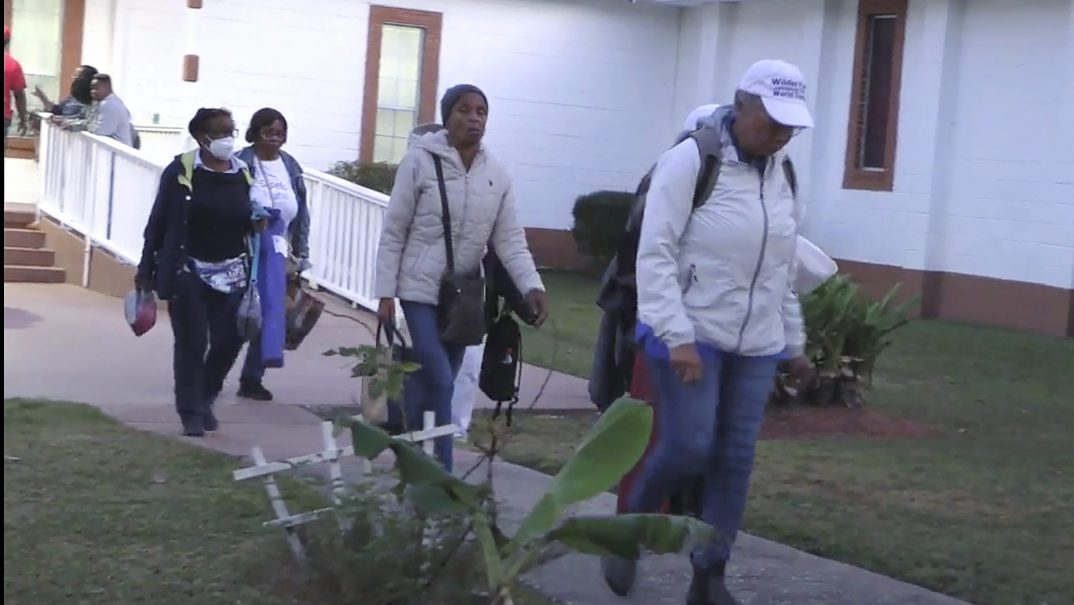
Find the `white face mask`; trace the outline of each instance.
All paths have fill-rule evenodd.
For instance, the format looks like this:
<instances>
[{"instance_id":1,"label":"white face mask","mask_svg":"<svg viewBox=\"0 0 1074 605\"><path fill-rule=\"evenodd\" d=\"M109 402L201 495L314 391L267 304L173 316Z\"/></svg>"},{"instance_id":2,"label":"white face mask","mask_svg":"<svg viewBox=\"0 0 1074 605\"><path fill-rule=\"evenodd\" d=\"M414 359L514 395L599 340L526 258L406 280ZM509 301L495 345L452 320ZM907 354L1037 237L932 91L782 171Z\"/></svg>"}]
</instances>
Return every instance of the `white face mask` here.
<instances>
[{"instance_id":1,"label":"white face mask","mask_svg":"<svg viewBox=\"0 0 1074 605\"><path fill-rule=\"evenodd\" d=\"M230 136L219 139L210 140L207 147L208 150L213 156L222 161L230 159L234 151L235 143L234 137Z\"/></svg>"}]
</instances>

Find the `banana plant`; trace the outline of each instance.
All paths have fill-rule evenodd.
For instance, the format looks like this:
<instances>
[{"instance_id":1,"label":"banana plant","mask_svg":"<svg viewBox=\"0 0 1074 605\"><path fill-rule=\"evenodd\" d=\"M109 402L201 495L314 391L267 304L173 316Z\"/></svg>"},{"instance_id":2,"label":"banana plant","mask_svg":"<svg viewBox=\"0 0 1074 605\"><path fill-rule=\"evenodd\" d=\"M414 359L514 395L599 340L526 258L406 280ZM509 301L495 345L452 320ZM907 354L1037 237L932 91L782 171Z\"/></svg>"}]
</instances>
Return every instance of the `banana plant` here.
<instances>
[{"instance_id":1,"label":"banana plant","mask_svg":"<svg viewBox=\"0 0 1074 605\"><path fill-rule=\"evenodd\" d=\"M613 486L631 469L644 453L652 426L652 408L639 401L624 399L612 405L592 428L572 457L552 480L547 490L527 515L514 536L506 536L496 525L495 516L487 502L492 497L486 486L472 485L448 473L434 460L408 442L394 438L378 428L356 420L350 424L355 454L372 459L388 449L394 451L400 482L398 489L420 511L459 514L468 517L483 562L489 600L494 605L512 605L512 591L522 576L555 542L586 554L636 558L642 550L664 553L682 552L716 540L716 529L696 519L682 516L648 515L567 516L570 507L599 495Z\"/></svg>"}]
</instances>

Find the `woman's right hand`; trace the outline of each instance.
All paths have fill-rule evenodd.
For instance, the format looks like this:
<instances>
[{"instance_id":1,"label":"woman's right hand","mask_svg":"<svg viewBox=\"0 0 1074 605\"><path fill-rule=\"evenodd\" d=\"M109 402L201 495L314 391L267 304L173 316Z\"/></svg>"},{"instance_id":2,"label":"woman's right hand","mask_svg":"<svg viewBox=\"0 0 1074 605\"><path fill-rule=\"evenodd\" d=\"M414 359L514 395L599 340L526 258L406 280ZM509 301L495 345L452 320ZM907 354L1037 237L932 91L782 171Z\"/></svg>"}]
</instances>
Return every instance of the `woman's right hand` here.
<instances>
[{"instance_id":1,"label":"woman's right hand","mask_svg":"<svg viewBox=\"0 0 1074 605\"><path fill-rule=\"evenodd\" d=\"M395 328L395 302L394 298L381 298L378 305L377 316L381 324Z\"/></svg>"}]
</instances>

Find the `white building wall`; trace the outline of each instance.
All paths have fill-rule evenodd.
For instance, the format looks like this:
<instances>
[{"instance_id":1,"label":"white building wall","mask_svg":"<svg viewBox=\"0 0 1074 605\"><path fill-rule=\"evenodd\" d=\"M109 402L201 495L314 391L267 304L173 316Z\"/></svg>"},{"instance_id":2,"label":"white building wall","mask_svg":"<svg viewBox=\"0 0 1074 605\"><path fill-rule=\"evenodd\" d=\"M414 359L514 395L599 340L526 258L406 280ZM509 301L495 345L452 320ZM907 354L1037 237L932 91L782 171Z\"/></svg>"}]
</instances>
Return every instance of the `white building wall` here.
<instances>
[{"instance_id":1,"label":"white building wall","mask_svg":"<svg viewBox=\"0 0 1074 605\"><path fill-rule=\"evenodd\" d=\"M407 0L382 4L443 13L438 97L449 85L467 81L483 87L490 99L490 121L487 142L493 153L508 165L514 177L523 223L529 227L570 228L572 203L578 195L602 188L632 189L671 135L675 121L672 117L679 22L677 9L605 0ZM301 4L292 0L206 0L191 38L202 62L198 84L180 83L181 59L187 45L187 11L182 0L88 0L96 6L118 1L113 54L117 90L142 124L157 115L161 124L185 124L196 106L221 105L232 109L241 125L260 106L274 106L288 116L291 133L289 149L308 166L325 170L337 161L356 159L360 137L369 3L355 0L318 0Z\"/></svg>"},{"instance_id":2,"label":"white building wall","mask_svg":"<svg viewBox=\"0 0 1074 605\"><path fill-rule=\"evenodd\" d=\"M1070 0L910 0L902 72L894 190L889 193L842 189L857 18L856 0L769 0L687 9L679 57L704 57L679 61L676 112L682 114L701 102L725 102L731 99L738 77L752 62L762 58L784 58L799 65L807 78L817 129L796 138L789 147L797 164L808 209L806 232L836 258L915 269L961 273L1074 288L1074 164L1065 148L1074 137L1074 119L1066 118L1074 104L1074 3ZM715 45L727 54L718 59L704 58Z\"/></svg>"}]
</instances>

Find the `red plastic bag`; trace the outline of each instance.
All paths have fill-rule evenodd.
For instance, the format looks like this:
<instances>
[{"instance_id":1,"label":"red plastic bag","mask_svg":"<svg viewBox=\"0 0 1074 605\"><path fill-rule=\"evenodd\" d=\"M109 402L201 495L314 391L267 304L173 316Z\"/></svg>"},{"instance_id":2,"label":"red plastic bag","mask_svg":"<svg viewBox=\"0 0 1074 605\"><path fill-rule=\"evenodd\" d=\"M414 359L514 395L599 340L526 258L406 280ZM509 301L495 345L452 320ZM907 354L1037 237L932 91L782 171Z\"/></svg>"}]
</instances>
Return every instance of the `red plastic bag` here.
<instances>
[{"instance_id":1,"label":"red plastic bag","mask_svg":"<svg viewBox=\"0 0 1074 605\"><path fill-rule=\"evenodd\" d=\"M150 330L156 324L157 308L157 301L155 295L151 292L141 292L137 290L133 290L124 297L124 311L126 320L136 336L141 336Z\"/></svg>"}]
</instances>

